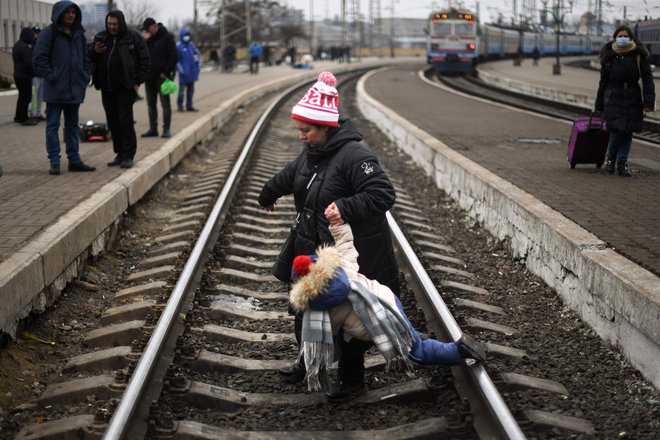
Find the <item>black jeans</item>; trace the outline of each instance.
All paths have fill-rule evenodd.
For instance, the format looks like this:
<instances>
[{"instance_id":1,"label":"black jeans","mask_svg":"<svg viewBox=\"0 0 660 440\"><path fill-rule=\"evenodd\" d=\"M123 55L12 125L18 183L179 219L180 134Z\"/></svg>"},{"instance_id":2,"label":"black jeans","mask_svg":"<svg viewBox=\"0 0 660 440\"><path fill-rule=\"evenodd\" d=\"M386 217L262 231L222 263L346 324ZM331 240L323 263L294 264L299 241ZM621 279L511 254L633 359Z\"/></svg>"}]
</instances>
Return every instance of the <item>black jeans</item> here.
<instances>
[{"instance_id":1,"label":"black jeans","mask_svg":"<svg viewBox=\"0 0 660 440\"><path fill-rule=\"evenodd\" d=\"M163 80L159 77L153 77L147 79L145 82L145 89L148 108L149 124L149 129L152 131L157 131L158 127L158 117L157 102L159 96L163 112L163 130L169 130L171 123L171 110L170 95L162 95L160 92L160 86Z\"/></svg>"},{"instance_id":2,"label":"black jeans","mask_svg":"<svg viewBox=\"0 0 660 440\"><path fill-rule=\"evenodd\" d=\"M13 77L18 91L18 96L15 113L14 120L19 123L27 121L29 119L28 110L32 95L32 78L21 78Z\"/></svg>"},{"instance_id":3,"label":"black jeans","mask_svg":"<svg viewBox=\"0 0 660 440\"><path fill-rule=\"evenodd\" d=\"M137 141L134 127L133 106L136 96L136 92L132 89L122 90L102 91L102 101L105 112L108 125L112 136L113 148L116 155L122 160L129 159L133 159L137 148Z\"/></svg>"}]
</instances>

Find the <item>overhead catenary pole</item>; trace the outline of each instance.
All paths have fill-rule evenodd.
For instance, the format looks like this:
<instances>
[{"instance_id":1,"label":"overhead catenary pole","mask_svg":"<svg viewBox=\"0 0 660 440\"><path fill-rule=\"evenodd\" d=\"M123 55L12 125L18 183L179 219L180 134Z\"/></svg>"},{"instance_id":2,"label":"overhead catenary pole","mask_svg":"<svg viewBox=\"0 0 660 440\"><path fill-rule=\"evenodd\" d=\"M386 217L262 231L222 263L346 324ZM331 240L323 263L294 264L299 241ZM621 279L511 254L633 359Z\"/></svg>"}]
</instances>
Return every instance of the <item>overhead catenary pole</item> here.
<instances>
[{"instance_id":1,"label":"overhead catenary pole","mask_svg":"<svg viewBox=\"0 0 660 440\"><path fill-rule=\"evenodd\" d=\"M226 46L226 22L225 24L226 17L226 13L225 9L226 4L226 0L221 0L220 21L220 44L221 56L224 56L224 50ZM227 62L223 58L223 63Z\"/></svg>"},{"instance_id":2,"label":"overhead catenary pole","mask_svg":"<svg viewBox=\"0 0 660 440\"><path fill-rule=\"evenodd\" d=\"M251 15L250 8L250 0L244 0L245 8L245 19L246 33L246 37L247 45L249 45L252 41Z\"/></svg>"},{"instance_id":3,"label":"overhead catenary pole","mask_svg":"<svg viewBox=\"0 0 660 440\"><path fill-rule=\"evenodd\" d=\"M342 0L341 3L341 44L342 48L346 47L347 34L346 23L346 0Z\"/></svg>"},{"instance_id":4,"label":"overhead catenary pole","mask_svg":"<svg viewBox=\"0 0 660 440\"><path fill-rule=\"evenodd\" d=\"M310 42L309 47L310 45L310 52L313 56L314 54L314 42L315 44L314 37L314 1L310 0L309 5L309 28Z\"/></svg>"}]
</instances>

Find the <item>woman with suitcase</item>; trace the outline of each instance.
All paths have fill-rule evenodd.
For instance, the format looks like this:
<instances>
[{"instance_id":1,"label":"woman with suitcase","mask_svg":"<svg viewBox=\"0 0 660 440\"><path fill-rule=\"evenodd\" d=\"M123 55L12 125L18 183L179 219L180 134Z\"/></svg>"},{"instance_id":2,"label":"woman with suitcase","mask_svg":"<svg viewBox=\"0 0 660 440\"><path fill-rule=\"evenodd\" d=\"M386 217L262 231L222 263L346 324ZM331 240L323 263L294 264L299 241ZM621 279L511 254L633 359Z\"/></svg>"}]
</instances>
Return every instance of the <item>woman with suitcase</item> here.
<instances>
[{"instance_id":1,"label":"woman with suitcase","mask_svg":"<svg viewBox=\"0 0 660 440\"><path fill-rule=\"evenodd\" d=\"M629 26L622 25L615 30L612 41L605 44L600 53L601 73L595 106L595 112L603 112L610 131L606 169L611 175L617 167L619 175L629 177L631 173L627 165L628 156L631 148L633 132L640 131L645 113L654 109L655 97L654 82L648 56L648 52L637 40ZM643 83L641 89L639 83L640 77Z\"/></svg>"}]
</instances>

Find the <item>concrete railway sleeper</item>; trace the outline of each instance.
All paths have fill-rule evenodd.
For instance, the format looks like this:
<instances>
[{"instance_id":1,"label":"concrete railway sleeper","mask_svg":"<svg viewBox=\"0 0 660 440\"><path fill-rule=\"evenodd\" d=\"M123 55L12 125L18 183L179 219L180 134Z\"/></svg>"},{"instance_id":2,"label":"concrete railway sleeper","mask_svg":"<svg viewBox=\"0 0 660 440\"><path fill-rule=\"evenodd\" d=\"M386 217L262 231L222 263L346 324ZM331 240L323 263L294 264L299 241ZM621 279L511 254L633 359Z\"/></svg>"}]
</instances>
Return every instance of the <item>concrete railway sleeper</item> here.
<instances>
[{"instance_id":1,"label":"concrete railway sleeper","mask_svg":"<svg viewBox=\"0 0 660 440\"><path fill-rule=\"evenodd\" d=\"M330 405L322 393L308 393L304 384L287 384L279 381L277 370L290 364L297 354L292 319L287 313L287 288L270 275L270 268L295 214L292 201L281 200L276 214L265 214L255 202L261 185L299 152L299 141L290 126L289 111L301 92L299 88L285 96L264 128L251 130L267 106L251 108L222 147L182 172L188 192L171 198L161 231L129 277L130 286L115 292L116 306L107 309L100 320L105 326L88 331L83 343L90 351L68 360L61 370L66 380L48 385L35 404L51 414L46 422L26 426L17 434L18 439L97 438L174 438L197 439L242 438L563 438L597 438L597 429L585 418L562 414L547 395L565 398L571 393L560 381L564 378L539 374L544 364L536 364L523 349L505 344L508 337L521 331L508 325L508 311L492 303L490 292L479 283L468 262L418 206L402 175L391 175L397 189L397 202L389 218L404 278L401 298L405 311L417 329L445 341L457 339L463 331L487 342L491 360L484 365L470 361L456 368L423 367L411 372L384 372L382 357L372 348L366 362L369 393L344 405ZM68 415L61 409L80 402L89 403L85 414ZM502 399L500 392L517 390L528 399ZM244 139L257 142L254 153L242 149ZM242 169L234 164L242 159L250 160ZM353 79L339 78L348 88ZM202 264L190 263L195 256Z\"/></svg>"}]
</instances>

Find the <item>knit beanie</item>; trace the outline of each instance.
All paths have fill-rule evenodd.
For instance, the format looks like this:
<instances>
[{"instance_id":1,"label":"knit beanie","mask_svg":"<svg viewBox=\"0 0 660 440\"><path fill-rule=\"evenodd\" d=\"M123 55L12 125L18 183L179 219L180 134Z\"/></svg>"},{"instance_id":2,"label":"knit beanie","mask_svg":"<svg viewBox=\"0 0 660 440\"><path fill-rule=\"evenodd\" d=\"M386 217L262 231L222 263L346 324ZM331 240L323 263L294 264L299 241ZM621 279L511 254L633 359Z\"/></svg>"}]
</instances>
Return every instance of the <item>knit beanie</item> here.
<instances>
[{"instance_id":1,"label":"knit beanie","mask_svg":"<svg viewBox=\"0 0 660 440\"><path fill-rule=\"evenodd\" d=\"M320 74L316 83L310 88L302 99L293 108L291 118L314 124L334 127L338 126L339 113L338 112L338 92L335 87L336 79L332 73L326 71Z\"/></svg>"}]
</instances>

